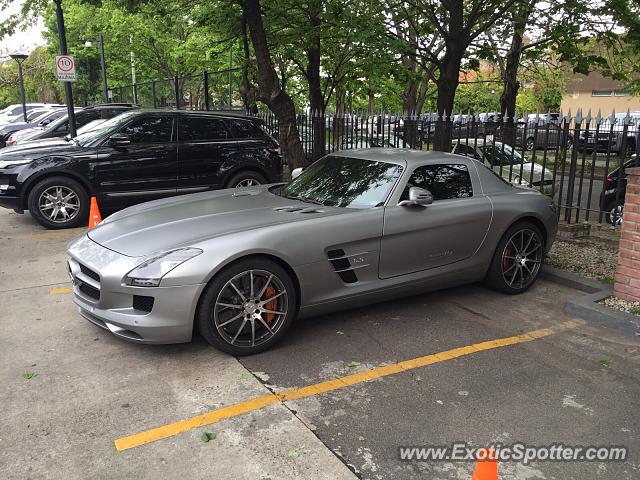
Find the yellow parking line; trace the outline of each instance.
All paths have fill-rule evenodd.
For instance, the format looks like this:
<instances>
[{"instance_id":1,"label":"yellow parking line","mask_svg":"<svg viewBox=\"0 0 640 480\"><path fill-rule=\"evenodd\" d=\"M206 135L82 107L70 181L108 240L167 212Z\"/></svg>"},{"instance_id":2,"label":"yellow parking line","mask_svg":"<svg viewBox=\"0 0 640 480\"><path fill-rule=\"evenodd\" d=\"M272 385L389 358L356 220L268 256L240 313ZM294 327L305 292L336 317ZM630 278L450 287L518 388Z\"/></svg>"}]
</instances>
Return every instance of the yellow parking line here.
<instances>
[{"instance_id":1,"label":"yellow parking line","mask_svg":"<svg viewBox=\"0 0 640 480\"><path fill-rule=\"evenodd\" d=\"M380 367L300 388L287 390L274 394L269 394L220 408L188 419L175 422L138 433L116 439L114 443L117 450L122 451L176 435L196 428L215 423L221 420L234 417L278 403L305 398L328 392L428 365L434 364L469 355L479 352L528 342L581 326L587 322L574 319L554 326L528 332L520 335L492 340L457 348Z\"/></svg>"},{"instance_id":2,"label":"yellow parking line","mask_svg":"<svg viewBox=\"0 0 640 480\"><path fill-rule=\"evenodd\" d=\"M49 294L53 295L62 294L68 294L73 292L73 289L71 288L61 288L57 289L53 289L49 291Z\"/></svg>"}]
</instances>

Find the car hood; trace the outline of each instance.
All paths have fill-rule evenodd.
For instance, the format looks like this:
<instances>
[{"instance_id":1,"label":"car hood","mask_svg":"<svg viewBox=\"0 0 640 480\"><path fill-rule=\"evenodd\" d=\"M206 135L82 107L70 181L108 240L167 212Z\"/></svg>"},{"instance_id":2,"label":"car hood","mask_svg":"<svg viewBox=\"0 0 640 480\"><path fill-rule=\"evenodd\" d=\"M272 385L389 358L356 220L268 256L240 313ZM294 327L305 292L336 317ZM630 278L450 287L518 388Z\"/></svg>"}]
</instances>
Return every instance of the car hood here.
<instances>
[{"instance_id":1,"label":"car hood","mask_svg":"<svg viewBox=\"0 0 640 480\"><path fill-rule=\"evenodd\" d=\"M75 143L71 141L67 141L61 138L50 139L27 142L10 146L0 150L0 161L7 160L14 160L35 159L52 154L57 155L63 155L84 150Z\"/></svg>"},{"instance_id":2,"label":"car hood","mask_svg":"<svg viewBox=\"0 0 640 480\"><path fill-rule=\"evenodd\" d=\"M255 188L222 190L218 191L193 194L154 201L128 208L110 216L100 225L88 233L89 238L103 246L124 255L138 257L158 253L176 248L193 245L211 238L286 223L309 220L322 216L349 214L353 209L320 206L284 198L269 192L269 186Z\"/></svg>"}]
</instances>

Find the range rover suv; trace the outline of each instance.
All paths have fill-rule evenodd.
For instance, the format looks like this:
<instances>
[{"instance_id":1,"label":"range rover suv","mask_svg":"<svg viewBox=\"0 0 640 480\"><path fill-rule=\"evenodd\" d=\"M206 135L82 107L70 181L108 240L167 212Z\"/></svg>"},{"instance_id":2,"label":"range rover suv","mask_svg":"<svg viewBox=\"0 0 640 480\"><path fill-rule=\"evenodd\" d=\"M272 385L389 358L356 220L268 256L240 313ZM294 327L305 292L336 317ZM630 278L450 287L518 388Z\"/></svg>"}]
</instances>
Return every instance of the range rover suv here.
<instances>
[{"instance_id":1,"label":"range rover suv","mask_svg":"<svg viewBox=\"0 0 640 480\"><path fill-rule=\"evenodd\" d=\"M277 142L261 129L256 118L199 112L131 110L107 121L73 139L69 137L30 142L5 148L0 154L0 206L22 212L28 210L39 223L48 228L55 229L75 227L87 222L90 196L97 197L101 210L112 212L138 203L180 194L277 182L281 179L283 164Z\"/></svg>"}]
</instances>

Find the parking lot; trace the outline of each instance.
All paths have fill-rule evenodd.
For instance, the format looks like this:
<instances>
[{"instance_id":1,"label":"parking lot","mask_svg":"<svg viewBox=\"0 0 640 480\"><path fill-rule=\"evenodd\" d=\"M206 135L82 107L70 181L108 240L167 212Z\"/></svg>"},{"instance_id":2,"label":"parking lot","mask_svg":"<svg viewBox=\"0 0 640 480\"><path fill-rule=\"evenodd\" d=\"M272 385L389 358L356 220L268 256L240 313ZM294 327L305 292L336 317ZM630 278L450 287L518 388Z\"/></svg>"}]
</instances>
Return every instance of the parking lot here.
<instances>
[{"instance_id":1,"label":"parking lot","mask_svg":"<svg viewBox=\"0 0 640 480\"><path fill-rule=\"evenodd\" d=\"M634 479L639 477L640 342L634 338L563 315L564 302L582 292L542 279L524 295L506 296L475 285L426 294L298 322L282 343L266 353L238 359L216 351L198 337L190 345L144 346L123 342L83 320L72 303L66 266L65 245L84 230L45 231L28 216L0 211L0 306L0 365L2 418L0 434L0 478L134 478L335 479L471 479L473 462L400 461L400 446L436 446L463 440L474 446L503 443L627 446L631 457L625 462L567 462L500 463L500 479L560 479L577 478ZM137 434L159 428L162 439ZM208 442L201 440L204 432L213 434Z\"/></svg>"}]
</instances>

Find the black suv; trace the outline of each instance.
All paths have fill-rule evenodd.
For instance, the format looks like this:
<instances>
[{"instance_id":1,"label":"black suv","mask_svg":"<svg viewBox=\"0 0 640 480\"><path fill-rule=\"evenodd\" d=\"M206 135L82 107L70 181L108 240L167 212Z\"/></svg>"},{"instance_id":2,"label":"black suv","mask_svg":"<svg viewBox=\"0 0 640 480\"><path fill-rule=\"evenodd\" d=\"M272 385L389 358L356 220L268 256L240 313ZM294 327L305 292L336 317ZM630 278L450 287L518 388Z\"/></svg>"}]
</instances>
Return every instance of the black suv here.
<instances>
[{"instance_id":1,"label":"black suv","mask_svg":"<svg viewBox=\"0 0 640 480\"><path fill-rule=\"evenodd\" d=\"M110 119L124 112L134 109L140 109L139 105L124 103L114 103L112 104L101 104L84 107L75 111L76 128L79 129L92 121ZM63 137L69 134L69 124L68 115L65 115L47 125L44 129L30 135L25 141L41 140L43 139Z\"/></svg>"},{"instance_id":2,"label":"black suv","mask_svg":"<svg viewBox=\"0 0 640 480\"><path fill-rule=\"evenodd\" d=\"M21 212L28 209L37 221L45 227L54 229L78 226L87 222L90 197L96 196L101 209L107 212L118 210L134 204L169 196L215 189L255 185L280 181L283 165L277 142L262 130L256 118L199 112L133 110L110 119L78 137L31 142L6 148L0 154L0 206Z\"/></svg>"},{"instance_id":3,"label":"black suv","mask_svg":"<svg viewBox=\"0 0 640 480\"><path fill-rule=\"evenodd\" d=\"M627 176L626 169L640 167L640 156L633 154L631 160L626 161L623 167L622 176L619 172L619 168L612 171L608 175L604 181L603 190L600 196L600 210L604 211L607 223L619 225L623 222L623 211L625 199L627 182ZM620 176L620 190L618 194L618 182Z\"/></svg>"}]
</instances>

